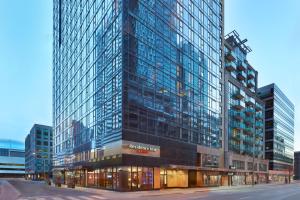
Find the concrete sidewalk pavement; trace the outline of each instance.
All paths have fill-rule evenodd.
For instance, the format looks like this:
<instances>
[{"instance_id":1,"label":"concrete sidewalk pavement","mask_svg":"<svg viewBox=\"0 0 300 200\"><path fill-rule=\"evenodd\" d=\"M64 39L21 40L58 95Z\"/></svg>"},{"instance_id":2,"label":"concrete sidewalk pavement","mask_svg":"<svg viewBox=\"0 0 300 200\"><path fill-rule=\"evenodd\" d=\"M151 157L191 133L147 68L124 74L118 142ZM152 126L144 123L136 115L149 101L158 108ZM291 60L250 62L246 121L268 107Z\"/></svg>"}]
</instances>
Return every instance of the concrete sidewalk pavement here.
<instances>
[{"instance_id":1,"label":"concrete sidewalk pavement","mask_svg":"<svg viewBox=\"0 0 300 200\"><path fill-rule=\"evenodd\" d=\"M124 192L120 192L107 190L96 188L79 187L71 188L67 188L67 186L62 184L62 188L72 190L77 190L87 192L89 193L100 194L104 196L112 196L116 198L119 197L125 200L127 196L128 196L129 200L131 198L138 198L161 196L177 194L191 194L200 192L204 192L218 191L235 190L251 188L259 189L262 188L275 186L282 185L288 185L286 184L271 183L269 184L260 184L252 186L252 185L229 186L212 187L194 188L184 188L164 189L160 190L140 191L136 191L126 192L126 193L131 195L125 195L124 196ZM293 184L297 184L295 183L290 183Z\"/></svg>"},{"instance_id":2,"label":"concrete sidewalk pavement","mask_svg":"<svg viewBox=\"0 0 300 200\"><path fill-rule=\"evenodd\" d=\"M18 199L18 198L20 195L19 191L18 191L6 180L0 180L0 200L14 200Z\"/></svg>"}]
</instances>

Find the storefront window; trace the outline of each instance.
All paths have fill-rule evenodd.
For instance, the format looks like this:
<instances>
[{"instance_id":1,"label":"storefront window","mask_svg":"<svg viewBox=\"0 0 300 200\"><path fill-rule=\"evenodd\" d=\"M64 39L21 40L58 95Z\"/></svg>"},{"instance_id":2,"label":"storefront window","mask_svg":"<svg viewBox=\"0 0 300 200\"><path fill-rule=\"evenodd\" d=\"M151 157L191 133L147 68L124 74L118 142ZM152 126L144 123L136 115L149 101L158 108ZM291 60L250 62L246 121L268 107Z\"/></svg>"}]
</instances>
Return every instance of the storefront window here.
<instances>
[{"instance_id":1,"label":"storefront window","mask_svg":"<svg viewBox=\"0 0 300 200\"><path fill-rule=\"evenodd\" d=\"M106 184L105 185L107 189L112 189L113 187L113 175L112 168L107 168L106 175Z\"/></svg>"},{"instance_id":2,"label":"storefront window","mask_svg":"<svg viewBox=\"0 0 300 200\"><path fill-rule=\"evenodd\" d=\"M88 171L88 176L87 183L89 187L91 187L95 186L95 182L94 171Z\"/></svg>"},{"instance_id":3,"label":"storefront window","mask_svg":"<svg viewBox=\"0 0 300 200\"><path fill-rule=\"evenodd\" d=\"M117 167L101 169L97 169L92 171L78 170L74 173L75 183L78 186L85 186L85 174L87 177L87 187L98 187L102 188L118 190L122 191L139 190L148 190L153 189L153 183L154 185L153 177L154 169L152 168L132 166L127 166L125 167Z\"/></svg>"}]
</instances>

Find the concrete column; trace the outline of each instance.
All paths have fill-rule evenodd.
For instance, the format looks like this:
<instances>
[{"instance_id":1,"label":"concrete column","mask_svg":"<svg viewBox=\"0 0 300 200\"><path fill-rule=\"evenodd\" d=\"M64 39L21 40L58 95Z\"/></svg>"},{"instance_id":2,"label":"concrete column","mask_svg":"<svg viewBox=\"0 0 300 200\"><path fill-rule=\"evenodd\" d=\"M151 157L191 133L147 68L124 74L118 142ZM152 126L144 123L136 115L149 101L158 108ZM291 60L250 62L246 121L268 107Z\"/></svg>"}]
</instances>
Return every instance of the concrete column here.
<instances>
[{"instance_id":1,"label":"concrete column","mask_svg":"<svg viewBox=\"0 0 300 200\"><path fill-rule=\"evenodd\" d=\"M86 188L88 184L87 183L88 178L87 169L85 169L84 172L84 178L85 182L84 180L84 185Z\"/></svg>"}]
</instances>

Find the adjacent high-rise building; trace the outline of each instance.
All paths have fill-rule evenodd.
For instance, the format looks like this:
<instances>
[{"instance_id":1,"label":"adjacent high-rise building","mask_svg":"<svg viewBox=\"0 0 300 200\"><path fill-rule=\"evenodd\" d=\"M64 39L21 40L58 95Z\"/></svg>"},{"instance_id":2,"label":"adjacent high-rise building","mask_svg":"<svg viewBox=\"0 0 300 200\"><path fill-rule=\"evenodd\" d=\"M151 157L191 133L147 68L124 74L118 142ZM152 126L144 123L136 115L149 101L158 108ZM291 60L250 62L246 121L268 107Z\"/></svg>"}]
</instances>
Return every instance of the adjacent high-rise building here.
<instances>
[{"instance_id":1,"label":"adjacent high-rise building","mask_svg":"<svg viewBox=\"0 0 300 200\"><path fill-rule=\"evenodd\" d=\"M266 135L265 150L265 154L266 158L270 160L269 170L279 171L282 173L275 173L272 179L278 179L284 182L287 177L292 175L293 171L294 147L294 105L278 87L276 84L272 84L259 88L258 93L260 97L265 103L265 131Z\"/></svg>"},{"instance_id":2,"label":"adjacent high-rise building","mask_svg":"<svg viewBox=\"0 0 300 200\"><path fill-rule=\"evenodd\" d=\"M257 85L258 73L247 60L247 54L251 51L250 47L245 44L248 40L244 39L243 41L235 30L225 36L224 46L225 50L225 92L224 99L225 104L224 108L225 122L225 167L240 171L232 175L231 180L231 185L247 184L263 182L267 182L268 178L268 161L264 159L264 102L260 100L257 94Z\"/></svg>"},{"instance_id":3,"label":"adjacent high-rise building","mask_svg":"<svg viewBox=\"0 0 300 200\"><path fill-rule=\"evenodd\" d=\"M0 139L0 177L24 177L25 173L25 168L24 149L24 143L23 143L19 141L12 140Z\"/></svg>"},{"instance_id":4,"label":"adjacent high-rise building","mask_svg":"<svg viewBox=\"0 0 300 200\"><path fill-rule=\"evenodd\" d=\"M207 186L228 184L228 173L224 169L223 100L223 83L224 79L223 66L223 0L139 0L89 0L85 1L73 0L54 0L53 100L54 160L54 169L55 179L68 183L74 181L76 185L98 187L123 191L153 189L168 187ZM263 132L256 134L262 136Z\"/></svg>"},{"instance_id":5,"label":"adjacent high-rise building","mask_svg":"<svg viewBox=\"0 0 300 200\"><path fill-rule=\"evenodd\" d=\"M53 138L52 127L38 124L34 124L29 133L26 137L25 142L25 166L26 178L35 180L40 179L44 179L50 177L52 173L52 156L53 152L52 150L53 142Z\"/></svg>"}]
</instances>

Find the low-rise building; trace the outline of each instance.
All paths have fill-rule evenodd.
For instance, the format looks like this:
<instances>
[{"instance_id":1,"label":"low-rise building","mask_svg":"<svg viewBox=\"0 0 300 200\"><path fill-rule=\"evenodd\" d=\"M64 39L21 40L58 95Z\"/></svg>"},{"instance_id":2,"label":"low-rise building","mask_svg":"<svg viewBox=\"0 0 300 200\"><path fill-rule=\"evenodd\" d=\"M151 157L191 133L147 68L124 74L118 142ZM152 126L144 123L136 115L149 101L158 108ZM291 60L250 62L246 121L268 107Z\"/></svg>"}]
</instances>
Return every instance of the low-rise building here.
<instances>
[{"instance_id":1,"label":"low-rise building","mask_svg":"<svg viewBox=\"0 0 300 200\"><path fill-rule=\"evenodd\" d=\"M269 179L273 182L286 182L292 178L293 172L294 146L294 105L277 85L275 83L262 87L258 89L258 93L260 97L265 103L265 156L270 162L269 166L270 174Z\"/></svg>"},{"instance_id":2,"label":"low-rise building","mask_svg":"<svg viewBox=\"0 0 300 200\"><path fill-rule=\"evenodd\" d=\"M24 143L17 141L12 140L0 139L0 177L23 177L25 173L25 168L24 149Z\"/></svg>"},{"instance_id":3,"label":"low-rise building","mask_svg":"<svg viewBox=\"0 0 300 200\"><path fill-rule=\"evenodd\" d=\"M30 132L27 136L25 140L25 164L26 178L35 180L38 179L43 179L51 176L52 164L52 144L53 146L52 139L53 135L52 134L52 127L43 125L35 124L32 128Z\"/></svg>"}]
</instances>

